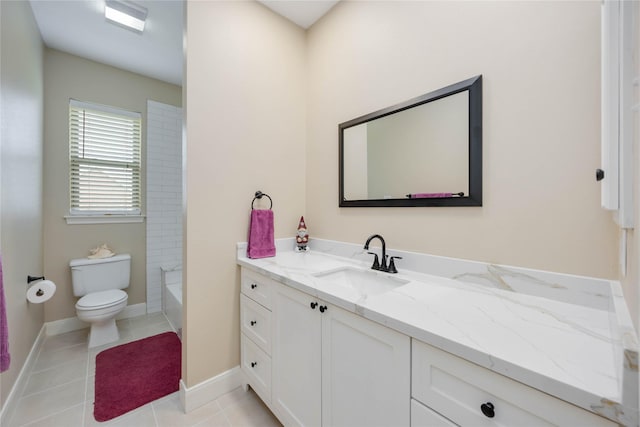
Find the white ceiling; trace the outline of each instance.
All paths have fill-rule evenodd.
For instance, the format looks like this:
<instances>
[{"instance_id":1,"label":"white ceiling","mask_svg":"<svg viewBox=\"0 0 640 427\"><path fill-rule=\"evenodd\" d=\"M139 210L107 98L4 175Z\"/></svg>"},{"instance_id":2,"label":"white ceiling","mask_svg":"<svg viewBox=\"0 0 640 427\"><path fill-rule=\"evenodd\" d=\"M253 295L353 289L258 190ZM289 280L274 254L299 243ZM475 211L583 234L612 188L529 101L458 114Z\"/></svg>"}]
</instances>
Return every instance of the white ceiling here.
<instances>
[{"instance_id":1,"label":"white ceiling","mask_svg":"<svg viewBox=\"0 0 640 427\"><path fill-rule=\"evenodd\" d=\"M277 13L292 21L301 27L307 29L312 25L335 5L340 0L258 0L258 1Z\"/></svg>"},{"instance_id":2,"label":"white ceiling","mask_svg":"<svg viewBox=\"0 0 640 427\"><path fill-rule=\"evenodd\" d=\"M179 85L182 85L183 51L183 0L141 1L136 2L148 9L147 23L142 35L107 22L104 16L104 0L30 0L33 12L45 44L49 47L70 53L96 61Z\"/></svg>"},{"instance_id":3,"label":"white ceiling","mask_svg":"<svg viewBox=\"0 0 640 427\"><path fill-rule=\"evenodd\" d=\"M99 62L182 86L183 56L183 0L135 0L135 3L148 9L147 23L142 35L107 22L104 16L104 0L29 0L38 26L46 46ZM308 28L339 1L329 0L259 0L262 4L304 28Z\"/></svg>"}]
</instances>

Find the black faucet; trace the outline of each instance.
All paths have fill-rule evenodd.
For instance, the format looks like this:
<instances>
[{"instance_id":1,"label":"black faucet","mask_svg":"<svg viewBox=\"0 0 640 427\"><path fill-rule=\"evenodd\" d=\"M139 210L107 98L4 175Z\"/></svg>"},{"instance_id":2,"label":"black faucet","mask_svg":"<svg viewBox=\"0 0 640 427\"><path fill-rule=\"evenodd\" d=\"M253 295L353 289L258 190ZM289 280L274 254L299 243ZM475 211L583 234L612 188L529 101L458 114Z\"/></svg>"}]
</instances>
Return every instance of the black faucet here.
<instances>
[{"instance_id":1,"label":"black faucet","mask_svg":"<svg viewBox=\"0 0 640 427\"><path fill-rule=\"evenodd\" d=\"M397 270L395 266L394 259L401 259L401 257L393 256L391 258L388 267L386 261L387 257L386 252L386 244L384 238L378 234L373 235L369 236L364 245L364 250L369 250L369 245L371 241L375 238L379 239L382 245L381 263L379 262L378 255L372 252L367 253L374 255L374 260L373 264L371 268L375 270L391 273L397 273Z\"/></svg>"},{"instance_id":2,"label":"black faucet","mask_svg":"<svg viewBox=\"0 0 640 427\"><path fill-rule=\"evenodd\" d=\"M375 256L373 264L371 268L375 270L383 271L387 271L386 258L386 244L384 238L378 234L373 235L369 236L364 245L364 250L369 250L369 245L372 239L377 238L379 239L382 245L382 255L381 253L382 263L379 263L377 254L371 252L367 252Z\"/></svg>"}]
</instances>

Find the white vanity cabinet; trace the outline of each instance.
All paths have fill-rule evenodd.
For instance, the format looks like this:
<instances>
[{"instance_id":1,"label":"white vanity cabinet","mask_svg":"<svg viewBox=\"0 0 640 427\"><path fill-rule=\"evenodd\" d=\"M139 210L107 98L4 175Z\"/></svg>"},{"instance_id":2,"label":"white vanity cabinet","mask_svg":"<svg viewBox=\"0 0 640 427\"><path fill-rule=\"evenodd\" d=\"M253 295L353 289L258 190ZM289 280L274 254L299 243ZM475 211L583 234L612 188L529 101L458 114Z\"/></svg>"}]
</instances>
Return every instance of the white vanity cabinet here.
<instances>
[{"instance_id":1,"label":"white vanity cabinet","mask_svg":"<svg viewBox=\"0 0 640 427\"><path fill-rule=\"evenodd\" d=\"M410 338L402 334L280 283L272 283L270 290L270 306L271 324L269 361L271 368L269 379L270 394L269 400L263 399L285 426L410 426ZM252 371L248 379L250 385L265 388L256 376L257 365L253 368L245 363L245 352L255 359L257 352L251 353L258 345L243 332L242 371ZM251 306L244 301L243 313L250 312ZM243 330L247 328L243 317Z\"/></svg>"},{"instance_id":2,"label":"white vanity cabinet","mask_svg":"<svg viewBox=\"0 0 640 427\"><path fill-rule=\"evenodd\" d=\"M370 320L243 267L242 272L241 319L241 367L249 384L285 426L331 427L386 426L436 427L477 426L582 426L612 427L618 424L583 409Z\"/></svg>"},{"instance_id":3,"label":"white vanity cabinet","mask_svg":"<svg viewBox=\"0 0 640 427\"><path fill-rule=\"evenodd\" d=\"M613 422L484 368L424 343L414 339L412 343L412 398L412 427L425 426L565 426L618 426ZM433 411L419 404L428 405Z\"/></svg>"},{"instance_id":4,"label":"white vanity cabinet","mask_svg":"<svg viewBox=\"0 0 640 427\"><path fill-rule=\"evenodd\" d=\"M271 362L271 333L272 329L271 322L272 317L271 306L271 291L275 281L242 268L241 281L240 309L241 315L241 369L244 373L248 382L264 402L269 403L271 398L271 375L272 371Z\"/></svg>"}]
</instances>

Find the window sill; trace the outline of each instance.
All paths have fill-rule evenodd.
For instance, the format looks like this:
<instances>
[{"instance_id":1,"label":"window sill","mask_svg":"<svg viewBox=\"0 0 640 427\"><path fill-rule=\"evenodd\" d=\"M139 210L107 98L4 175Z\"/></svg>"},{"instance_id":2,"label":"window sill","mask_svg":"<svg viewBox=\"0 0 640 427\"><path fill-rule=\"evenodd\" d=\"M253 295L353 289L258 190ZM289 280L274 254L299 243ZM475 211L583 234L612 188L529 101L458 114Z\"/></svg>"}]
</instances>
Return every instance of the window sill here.
<instances>
[{"instance_id":1,"label":"window sill","mask_svg":"<svg viewBox=\"0 0 640 427\"><path fill-rule=\"evenodd\" d=\"M142 215L68 215L64 217L68 225L87 224L107 224L130 223L142 223L145 217Z\"/></svg>"}]
</instances>

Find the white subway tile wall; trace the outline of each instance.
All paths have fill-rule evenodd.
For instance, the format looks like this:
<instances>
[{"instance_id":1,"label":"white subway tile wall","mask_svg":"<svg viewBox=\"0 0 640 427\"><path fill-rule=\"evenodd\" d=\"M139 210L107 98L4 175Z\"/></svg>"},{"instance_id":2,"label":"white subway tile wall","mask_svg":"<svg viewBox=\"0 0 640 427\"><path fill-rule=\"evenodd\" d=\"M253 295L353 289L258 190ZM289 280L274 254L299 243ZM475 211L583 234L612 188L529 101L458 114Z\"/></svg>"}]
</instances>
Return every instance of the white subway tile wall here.
<instances>
[{"instance_id":1,"label":"white subway tile wall","mask_svg":"<svg viewBox=\"0 0 640 427\"><path fill-rule=\"evenodd\" d=\"M148 99L147 106L146 210L147 238L147 313L162 311L161 267L170 268L181 265L182 261L182 108L154 101Z\"/></svg>"}]
</instances>

